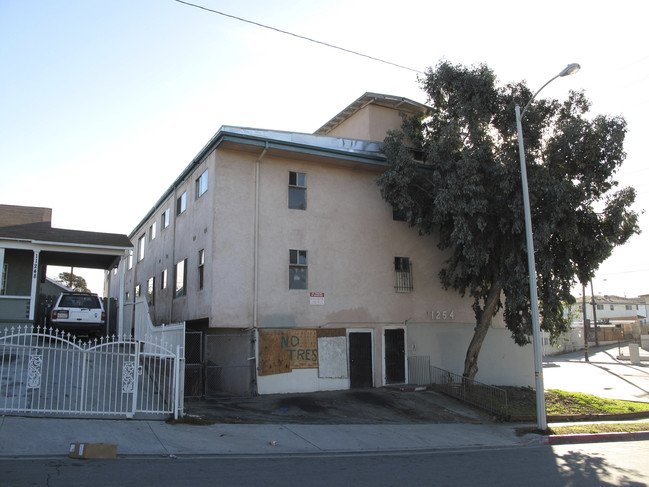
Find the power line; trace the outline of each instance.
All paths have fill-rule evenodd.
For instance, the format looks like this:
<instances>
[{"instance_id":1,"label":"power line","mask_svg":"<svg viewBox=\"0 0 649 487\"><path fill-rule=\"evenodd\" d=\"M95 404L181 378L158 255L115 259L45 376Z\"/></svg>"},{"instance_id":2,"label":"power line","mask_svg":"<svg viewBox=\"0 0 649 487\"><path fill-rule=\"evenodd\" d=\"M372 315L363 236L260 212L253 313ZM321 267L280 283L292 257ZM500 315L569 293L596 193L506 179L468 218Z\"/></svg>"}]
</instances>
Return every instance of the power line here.
<instances>
[{"instance_id":1,"label":"power line","mask_svg":"<svg viewBox=\"0 0 649 487\"><path fill-rule=\"evenodd\" d=\"M193 7L243 22L274 31L280 33L318 44L331 48L379 62L410 71L421 74L425 74L423 71L398 64L375 57L355 51L304 36L289 32L253 21L215 10L181 0L173 0L179 3Z\"/></svg>"}]
</instances>

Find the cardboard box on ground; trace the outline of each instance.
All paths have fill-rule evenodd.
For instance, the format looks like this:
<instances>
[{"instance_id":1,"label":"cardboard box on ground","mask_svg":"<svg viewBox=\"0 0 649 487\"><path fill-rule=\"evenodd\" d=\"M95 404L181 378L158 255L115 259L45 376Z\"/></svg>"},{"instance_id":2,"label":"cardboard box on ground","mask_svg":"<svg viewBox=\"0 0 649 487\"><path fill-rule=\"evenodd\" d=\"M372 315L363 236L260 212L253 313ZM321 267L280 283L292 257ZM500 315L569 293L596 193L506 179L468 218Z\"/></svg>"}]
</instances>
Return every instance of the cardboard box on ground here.
<instances>
[{"instance_id":1,"label":"cardboard box on ground","mask_svg":"<svg viewBox=\"0 0 649 487\"><path fill-rule=\"evenodd\" d=\"M117 450L117 444L97 443L71 443L70 445L69 458L90 459L105 459L116 458Z\"/></svg>"}]
</instances>

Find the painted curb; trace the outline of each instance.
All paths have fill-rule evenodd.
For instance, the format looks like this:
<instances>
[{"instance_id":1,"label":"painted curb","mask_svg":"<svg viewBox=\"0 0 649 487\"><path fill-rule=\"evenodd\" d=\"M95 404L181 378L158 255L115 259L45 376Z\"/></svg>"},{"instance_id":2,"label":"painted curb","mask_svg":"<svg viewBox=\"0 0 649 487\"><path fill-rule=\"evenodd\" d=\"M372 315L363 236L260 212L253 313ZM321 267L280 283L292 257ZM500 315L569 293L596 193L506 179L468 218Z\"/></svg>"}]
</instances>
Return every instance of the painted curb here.
<instances>
[{"instance_id":1,"label":"painted curb","mask_svg":"<svg viewBox=\"0 0 649 487\"><path fill-rule=\"evenodd\" d=\"M542 444L556 445L565 444L593 443L600 442L629 441L634 441L649 440L649 431L644 431L642 432L618 432L608 433L586 434L562 435L551 435L541 437L540 442Z\"/></svg>"}]
</instances>

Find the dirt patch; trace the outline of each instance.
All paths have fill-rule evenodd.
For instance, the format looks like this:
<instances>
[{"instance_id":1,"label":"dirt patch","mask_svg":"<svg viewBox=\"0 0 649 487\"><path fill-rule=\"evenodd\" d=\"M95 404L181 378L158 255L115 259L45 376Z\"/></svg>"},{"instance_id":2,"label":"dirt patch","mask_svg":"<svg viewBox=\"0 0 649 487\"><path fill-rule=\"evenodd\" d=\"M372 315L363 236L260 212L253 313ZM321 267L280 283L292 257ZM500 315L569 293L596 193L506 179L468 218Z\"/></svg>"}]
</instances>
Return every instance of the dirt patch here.
<instances>
[{"instance_id":1,"label":"dirt patch","mask_svg":"<svg viewBox=\"0 0 649 487\"><path fill-rule=\"evenodd\" d=\"M490 422L492 418L487 414L433 391L423 391L411 392L387 388L332 391L278 395L267 395L244 398L222 398L197 401L189 400L185 401L185 411L204 420L219 423L288 424L386 424Z\"/></svg>"}]
</instances>

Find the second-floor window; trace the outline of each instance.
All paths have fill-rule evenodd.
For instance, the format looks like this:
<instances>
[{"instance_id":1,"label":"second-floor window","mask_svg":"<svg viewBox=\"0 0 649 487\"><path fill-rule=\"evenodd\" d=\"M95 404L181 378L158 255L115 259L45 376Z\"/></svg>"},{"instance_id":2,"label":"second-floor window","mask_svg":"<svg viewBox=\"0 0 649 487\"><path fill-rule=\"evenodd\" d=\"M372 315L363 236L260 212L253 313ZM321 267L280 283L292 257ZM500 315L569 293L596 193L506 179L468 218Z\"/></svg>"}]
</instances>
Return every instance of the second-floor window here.
<instances>
[{"instance_id":1,"label":"second-floor window","mask_svg":"<svg viewBox=\"0 0 649 487\"><path fill-rule=\"evenodd\" d=\"M307 255L307 250L289 250L290 257L289 266L289 289L299 289L304 290L308 288L308 278Z\"/></svg>"},{"instance_id":2,"label":"second-floor window","mask_svg":"<svg viewBox=\"0 0 649 487\"><path fill-rule=\"evenodd\" d=\"M297 172L289 172L288 201L288 208L291 209L306 210L306 174Z\"/></svg>"},{"instance_id":3,"label":"second-floor window","mask_svg":"<svg viewBox=\"0 0 649 487\"><path fill-rule=\"evenodd\" d=\"M146 299L147 297L147 302L150 306L154 304L154 301L155 278L153 277L152 277L147 280L147 292Z\"/></svg>"},{"instance_id":4,"label":"second-floor window","mask_svg":"<svg viewBox=\"0 0 649 487\"><path fill-rule=\"evenodd\" d=\"M150 225L149 230L149 241L151 241L155 239L156 238L157 230L157 222L154 222Z\"/></svg>"},{"instance_id":5,"label":"second-floor window","mask_svg":"<svg viewBox=\"0 0 649 487\"><path fill-rule=\"evenodd\" d=\"M185 296L187 292L186 287L187 263L187 259L185 259L176 263L175 274L175 286L174 297L178 297Z\"/></svg>"},{"instance_id":6,"label":"second-floor window","mask_svg":"<svg viewBox=\"0 0 649 487\"><path fill-rule=\"evenodd\" d=\"M413 289L412 269L410 259L407 257L395 257L394 261L394 265L396 277L395 288L396 292L401 293L410 293Z\"/></svg>"},{"instance_id":7,"label":"second-floor window","mask_svg":"<svg viewBox=\"0 0 649 487\"><path fill-rule=\"evenodd\" d=\"M200 249L198 255L198 268L199 290L202 290L204 286L204 275L205 257L205 253L203 249Z\"/></svg>"}]
</instances>

